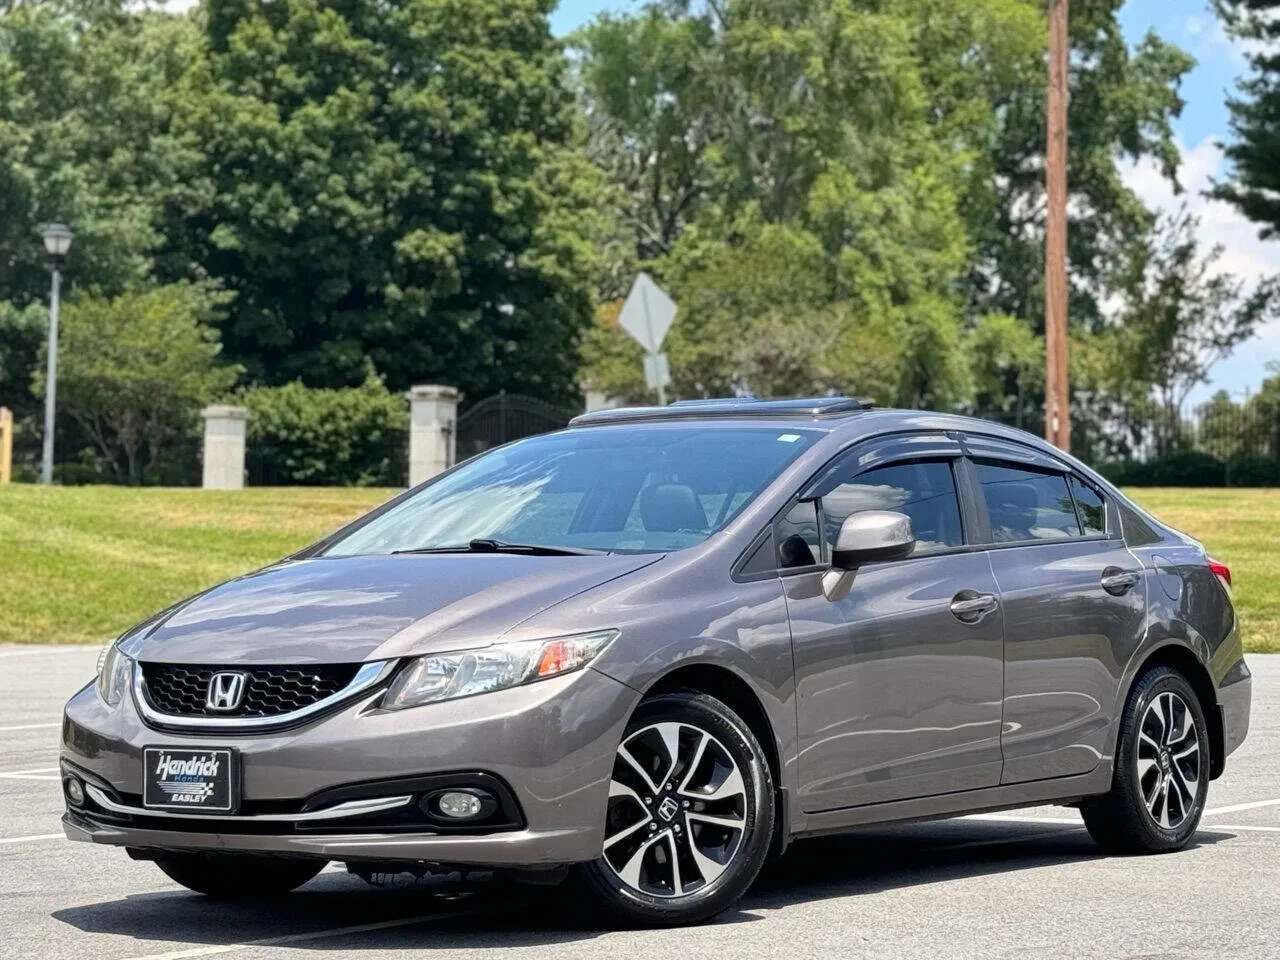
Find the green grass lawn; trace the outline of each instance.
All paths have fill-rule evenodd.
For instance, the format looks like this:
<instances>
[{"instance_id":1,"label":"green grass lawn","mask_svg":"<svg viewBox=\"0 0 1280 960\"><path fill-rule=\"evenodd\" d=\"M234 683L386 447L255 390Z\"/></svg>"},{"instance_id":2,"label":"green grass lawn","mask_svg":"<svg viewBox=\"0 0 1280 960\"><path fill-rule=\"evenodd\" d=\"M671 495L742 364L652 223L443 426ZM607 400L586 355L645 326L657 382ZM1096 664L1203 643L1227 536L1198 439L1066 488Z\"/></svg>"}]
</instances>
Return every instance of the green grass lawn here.
<instances>
[{"instance_id":1,"label":"green grass lawn","mask_svg":"<svg viewBox=\"0 0 1280 960\"><path fill-rule=\"evenodd\" d=\"M390 496L393 490L277 488L232 492L108 487L52 488L13 484L0 487L0 642L101 642L173 601L226 578L259 567L314 540ZM1202 540L1214 555L1231 566L1236 582L1235 594L1248 649L1280 651L1280 572L1271 561L1280 544L1280 490L1141 489L1129 491L1142 505L1164 520Z\"/></svg>"}]
</instances>

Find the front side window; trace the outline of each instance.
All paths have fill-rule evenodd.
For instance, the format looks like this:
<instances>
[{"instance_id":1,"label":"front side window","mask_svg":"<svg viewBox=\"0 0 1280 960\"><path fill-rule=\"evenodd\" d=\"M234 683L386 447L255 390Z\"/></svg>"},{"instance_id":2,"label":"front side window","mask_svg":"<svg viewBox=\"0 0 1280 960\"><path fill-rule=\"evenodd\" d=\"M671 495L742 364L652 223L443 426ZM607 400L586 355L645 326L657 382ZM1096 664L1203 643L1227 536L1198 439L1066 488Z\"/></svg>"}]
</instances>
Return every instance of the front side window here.
<instances>
[{"instance_id":1,"label":"front side window","mask_svg":"<svg viewBox=\"0 0 1280 960\"><path fill-rule=\"evenodd\" d=\"M724 527L822 434L815 431L700 423L677 425L637 425L592 427L533 437L481 455L329 545L323 553L329 556L462 549L475 539L604 552L662 552L694 546Z\"/></svg>"},{"instance_id":2,"label":"front side window","mask_svg":"<svg viewBox=\"0 0 1280 960\"><path fill-rule=\"evenodd\" d=\"M841 483L823 497L821 501L828 543L834 543L844 520L853 513L870 510L884 510L904 513L910 518L917 543L913 555L934 553L962 545L964 541L959 504L951 464L947 460L895 464L870 470Z\"/></svg>"},{"instance_id":3,"label":"front side window","mask_svg":"<svg viewBox=\"0 0 1280 960\"><path fill-rule=\"evenodd\" d=\"M790 569L814 566L822 561L821 530L816 501L800 501L777 524L775 531L779 569Z\"/></svg>"},{"instance_id":4,"label":"front side window","mask_svg":"<svg viewBox=\"0 0 1280 960\"><path fill-rule=\"evenodd\" d=\"M1081 536L1081 529L1066 478L1062 474L1041 472L1010 466L978 463L975 468L989 515L993 539L997 543L1060 539Z\"/></svg>"}]
</instances>

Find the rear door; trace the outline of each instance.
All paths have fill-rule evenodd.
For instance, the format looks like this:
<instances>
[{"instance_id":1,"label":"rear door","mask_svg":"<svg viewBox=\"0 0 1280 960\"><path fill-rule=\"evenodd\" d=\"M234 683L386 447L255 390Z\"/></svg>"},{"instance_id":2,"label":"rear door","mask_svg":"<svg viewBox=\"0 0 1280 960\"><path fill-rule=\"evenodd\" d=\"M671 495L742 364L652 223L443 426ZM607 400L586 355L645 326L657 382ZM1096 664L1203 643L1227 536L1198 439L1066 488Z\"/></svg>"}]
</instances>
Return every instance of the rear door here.
<instances>
[{"instance_id":1,"label":"rear door","mask_svg":"<svg viewBox=\"0 0 1280 960\"><path fill-rule=\"evenodd\" d=\"M1010 783L1089 773L1110 750L1106 735L1111 726L1121 670L1143 637L1146 614L1146 581L1143 569L1121 538L1117 516L1099 491L1053 458L1021 445L972 436L967 441L991 545L989 554L1004 612L1005 672L1002 745L1004 760L1003 783Z\"/></svg>"},{"instance_id":2,"label":"rear door","mask_svg":"<svg viewBox=\"0 0 1280 960\"><path fill-rule=\"evenodd\" d=\"M809 812L997 785L1001 772L1000 731L1003 685L1003 639L996 584L984 551L969 547L959 491L971 489L957 482L961 448L956 441L944 436L912 436L859 446L825 475L778 524L774 534L792 629L798 702L800 803ZM853 511L897 510L910 515L918 542L914 554L906 560L868 564L858 570L847 597L832 603L822 593L821 576L840 525Z\"/></svg>"}]
</instances>

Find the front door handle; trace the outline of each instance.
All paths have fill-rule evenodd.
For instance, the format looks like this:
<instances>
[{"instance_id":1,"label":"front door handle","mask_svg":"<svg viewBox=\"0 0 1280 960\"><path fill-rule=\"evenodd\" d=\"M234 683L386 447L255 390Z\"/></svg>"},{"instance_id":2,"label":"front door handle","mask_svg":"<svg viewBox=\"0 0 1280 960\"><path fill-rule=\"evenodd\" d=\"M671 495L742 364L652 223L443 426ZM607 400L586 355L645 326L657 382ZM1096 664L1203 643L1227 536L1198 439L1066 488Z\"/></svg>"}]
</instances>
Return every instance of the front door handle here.
<instances>
[{"instance_id":1,"label":"front door handle","mask_svg":"<svg viewBox=\"0 0 1280 960\"><path fill-rule=\"evenodd\" d=\"M998 598L992 594L980 593L970 590L965 590L955 595L950 605L950 610L955 617L965 623L976 623L988 614L996 609L998 605Z\"/></svg>"},{"instance_id":2,"label":"front door handle","mask_svg":"<svg viewBox=\"0 0 1280 960\"><path fill-rule=\"evenodd\" d=\"M1137 571L1124 570L1118 567L1110 566L1103 571L1100 582L1104 590L1110 594L1117 596L1121 596L1138 583L1142 577Z\"/></svg>"}]
</instances>

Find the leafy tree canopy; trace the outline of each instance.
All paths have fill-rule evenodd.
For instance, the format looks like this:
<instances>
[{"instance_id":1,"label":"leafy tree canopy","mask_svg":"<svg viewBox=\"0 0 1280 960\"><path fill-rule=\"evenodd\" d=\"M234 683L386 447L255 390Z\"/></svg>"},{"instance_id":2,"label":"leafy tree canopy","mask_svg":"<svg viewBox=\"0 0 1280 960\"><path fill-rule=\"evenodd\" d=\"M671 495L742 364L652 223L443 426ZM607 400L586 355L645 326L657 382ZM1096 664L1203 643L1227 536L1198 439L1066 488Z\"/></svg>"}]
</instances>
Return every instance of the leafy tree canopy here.
<instances>
[{"instance_id":1,"label":"leafy tree canopy","mask_svg":"<svg viewBox=\"0 0 1280 960\"><path fill-rule=\"evenodd\" d=\"M1225 151L1234 168L1232 179L1217 186L1216 194L1234 205L1248 218L1259 224L1261 237L1280 238L1280 0L1215 0L1215 5L1230 32L1238 38L1249 42L1247 57L1250 73L1239 85L1239 96L1228 101L1235 138Z\"/></svg>"},{"instance_id":2,"label":"leafy tree canopy","mask_svg":"<svg viewBox=\"0 0 1280 960\"><path fill-rule=\"evenodd\" d=\"M440 379L476 396L503 387L562 401L576 395L576 342L592 318L594 265L592 227L598 175L574 148L578 120L563 80L565 58L547 28L551 0L351 0L338 4L307 0L206 0L202 8L208 53L185 77L181 130L199 141L205 159L201 189L192 193L173 238L185 258L237 294L222 330L227 350L259 382L339 386L362 382L369 359L393 390Z\"/></svg>"}]
</instances>

